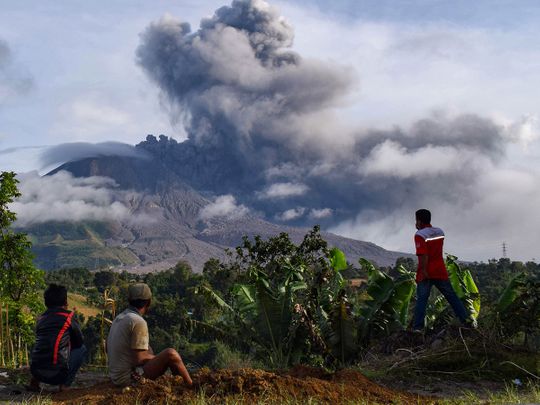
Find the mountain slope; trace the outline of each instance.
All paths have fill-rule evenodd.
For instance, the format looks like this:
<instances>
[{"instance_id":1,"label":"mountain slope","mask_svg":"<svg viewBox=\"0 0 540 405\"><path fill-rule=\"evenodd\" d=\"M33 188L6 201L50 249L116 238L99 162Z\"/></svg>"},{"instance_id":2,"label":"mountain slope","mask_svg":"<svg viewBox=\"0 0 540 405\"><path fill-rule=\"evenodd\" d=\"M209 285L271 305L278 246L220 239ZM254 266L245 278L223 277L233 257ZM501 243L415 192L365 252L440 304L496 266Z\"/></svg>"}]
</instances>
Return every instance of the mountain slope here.
<instances>
[{"instance_id":1,"label":"mountain slope","mask_svg":"<svg viewBox=\"0 0 540 405\"><path fill-rule=\"evenodd\" d=\"M249 214L237 219L229 219L222 217L205 220L200 219L200 210L210 204L210 200L189 185L168 160L151 157L139 158L107 156L80 160L63 165L49 174L65 170L77 177L99 176L110 177L118 184L117 198L129 208L131 215L128 219L103 223L48 223L26 229L33 239L38 264L46 269L75 266L96 267L112 267L134 271L146 272L168 268L180 260L187 260L196 271L201 271L204 264L211 257L226 259L224 248L239 246L243 235L258 235L267 238L286 231L296 243L300 241L309 229L290 227L274 224ZM407 254L388 251L372 243L353 240L324 232L323 236L331 245L341 248L351 262L356 263L359 257L370 259L382 266L394 265L396 259Z\"/></svg>"}]
</instances>

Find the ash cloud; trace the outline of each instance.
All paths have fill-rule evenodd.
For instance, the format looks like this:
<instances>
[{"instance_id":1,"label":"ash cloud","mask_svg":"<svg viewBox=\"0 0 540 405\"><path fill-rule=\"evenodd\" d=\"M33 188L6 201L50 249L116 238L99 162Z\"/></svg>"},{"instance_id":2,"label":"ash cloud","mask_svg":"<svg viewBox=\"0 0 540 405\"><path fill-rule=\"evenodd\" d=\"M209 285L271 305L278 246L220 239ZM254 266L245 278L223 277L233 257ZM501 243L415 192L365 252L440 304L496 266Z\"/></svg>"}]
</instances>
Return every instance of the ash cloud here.
<instances>
[{"instance_id":1,"label":"ash cloud","mask_svg":"<svg viewBox=\"0 0 540 405\"><path fill-rule=\"evenodd\" d=\"M171 120L184 123L189 139L179 144L144 142L139 146L160 157L168 149L180 174L197 189L234 196L239 203L264 213L267 217L296 225L308 225L316 221L341 233L381 243L390 234L398 234L409 223L395 220L394 213L409 218L417 207L442 205L455 208L446 210L449 219L485 200L478 192L500 170L510 144L518 138L531 142L537 136L530 131L530 120L517 126L503 125L474 114L452 115L437 112L405 128L365 129L360 121L357 128L341 126L336 110L344 103L349 90L357 84L353 69L337 64L304 58L292 50L294 35L292 26L273 8L262 0L234 0L231 5L220 8L211 18L203 19L198 29L192 30L188 24L169 16L151 24L141 35L141 42L137 51L137 61L150 79L158 85L171 113ZM370 224L385 225L385 230L369 229Z\"/></svg>"},{"instance_id":2,"label":"ash cloud","mask_svg":"<svg viewBox=\"0 0 540 405\"><path fill-rule=\"evenodd\" d=\"M88 220L105 221L124 220L130 217L130 209L121 201L123 192L115 190L116 185L113 179L102 177L96 177L76 178L66 171L61 171L53 175L41 177L36 171L18 175L19 182L19 189L23 195L9 206L18 216L16 226L24 227L49 221L81 221Z\"/></svg>"},{"instance_id":3,"label":"ash cloud","mask_svg":"<svg viewBox=\"0 0 540 405\"><path fill-rule=\"evenodd\" d=\"M203 19L198 30L193 32L188 24L167 16L151 25L141 34L141 43L137 51L138 62L152 80L159 86L172 108L174 121L183 118L190 141L199 148L206 150L217 148L223 149L231 156L240 156L245 163L263 168L273 166L278 150L282 159L295 157L289 149L298 150L300 146L311 148L310 144L319 127L324 126L324 113L339 102L351 84L353 78L351 69L319 61L305 60L290 49L293 41L293 30L290 24L265 2L236 0L231 5L220 8L212 18Z\"/></svg>"}]
</instances>

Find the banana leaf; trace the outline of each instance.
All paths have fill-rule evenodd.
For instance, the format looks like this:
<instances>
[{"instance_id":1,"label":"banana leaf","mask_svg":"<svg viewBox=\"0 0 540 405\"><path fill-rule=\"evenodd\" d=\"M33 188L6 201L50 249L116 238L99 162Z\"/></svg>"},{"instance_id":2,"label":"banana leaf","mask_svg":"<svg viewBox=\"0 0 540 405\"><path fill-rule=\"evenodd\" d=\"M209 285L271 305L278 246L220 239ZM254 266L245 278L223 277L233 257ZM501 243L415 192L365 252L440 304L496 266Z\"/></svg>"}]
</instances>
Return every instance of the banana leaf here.
<instances>
[{"instance_id":1,"label":"banana leaf","mask_svg":"<svg viewBox=\"0 0 540 405\"><path fill-rule=\"evenodd\" d=\"M397 320L402 328L406 327L408 319L409 306L415 289L415 284L414 280L407 276L408 277L398 278L394 283L394 291L388 302L389 306L394 313L394 319Z\"/></svg>"},{"instance_id":2,"label":"banana leaf","mask_svg":"<svg viewBox=\"0 0 540 405\"><path fill-rule=\"evenodd\" d=\"M335 247L331 249L329 259L330 257L330 264L333 269L337 272L344 270L348 267L346 257L344 253L339 249Z\"/></svg>"},{"instance_id":3,"label":"banana leaf","mask_svg":"<svg viewBox=\"0 0 540 405\"><path fill-rule=\"evenodd\" d=\"M343 364L355 354L356 348L354 330L354 322L350 312L350 306L345 297L341 296L334 307L330 314L330 320L331 330L327 339L327 341L331 349L334 356Z\"/></svg>"},{"instance_id":4,"label":"banana leaf","mask_svg":"<svg viewBox=\"0 0 540 405\"><path fill-rule=\"evenodd\" d=\"M481 299L479 291L469 270L462 270L457 261L457 256L447 255L446 266L448 271L449 279L454 290L467 309L470 315L473 319L477 319L479 315L481 304Z\"/></svg>"},{"instance_id":5,"label":"banana leaf","mask_svg":"<svg viewBox=\"0 0 540 405\"><path fill-rule=\"evenodd\" d=\"M232 289L232 295L234 298L234 302L235 306L242 317L251 317L256 316L257 312L256 291L254 286L245 284L235 284Z\"/></svg>"},{"instance_id":6,"label":"banana leaf","mask_svg":"<svg viewBox=\"0 0 540 405\"><path fill-rule=\"evenodd\" d=\"M525 273L521 273L512 278L499 298L496 305L496 312L504 312L516 299L520 295L523 284L525 277Z\"/></svg>"},{"instance_id":7,"label":"banana leaf","mask_svg":"<svg viewBox=\"0 0 540 405\"><path fill-rule=\"evenodd\" d=\"M479 291L475 283L469 270L465 270L463 277L463 281L468 292L468 299L467 297L468 307L469 311L474 320L478 318L481 306L481 299Z\"/></svg>"},{"instance_id":8,"label":"banana leaf","mask_svg":"<svg viewBox=\"0 0 540 405\"><path fill-rule=\"evenodd\" d=\"M360 340L365 342L370 333L371 328L375 325L377 321L383 319L384 311L380 313L381 309L390 298L394 292L395 286L393 281L389 276L377 269L370 263L364 259L360 259L360 263L368 269L368 282L366 290L369 299L362 302L360 309L359 336Z\"/></svg>"},{"instance_id":9,"label":"banana leaf","mask_svg":"<svg viewBox=\"0 0 540 405\"><path fill-rule=\"evenodd\" d=\"M232 312L235 312L233 308L228 304L216 293L209 287L205 285L200 285L194 290L195 294L203 295L223 309L226 309Z\"/></svg>"},{"instance_id":10,"label":"banana leaf","mask_svg":"<svg viewBox=\"0 0 540 405\"><path fill-rule=\"evenodd\" d=\"M467 295L462 285L461 278L461 270L458 264L453 260L447 259L446 265L450 282L458 298L462 299Z\"/></svg>"},{"instance_id":11,"label":"banana leaf","mask_svg":"<svg viewBox=\"0 0 540 405\"><path fill-rule=\"evenodd\" d=\"M425 324L427 328L431 328L434 324L438 324L440 320L446 317L448 307L446 299L441 295L437 295L433 301L428 304L426 311Z\"/></svg>"},{"instance_id":12,"label":"banana leaf","mask_svg":"<svg viewBox=\"0 0 540 405\"><path fill-rule=\"evenodd\" d=\"M287 355L288 351L284 344L286 342L291 342L294 340L288 333L292 319L292 309L290 305L286 305L291 301L290 297L291 291L289 288L285 294L280 294L277 298L271 295L266 288L259 283L257 287L258 316L256 322L256 327L261 336L266 342L266 348L269 354L271 362L276 366L282 367L287 365L288 360Z\"/></svg>"}]
</instances>

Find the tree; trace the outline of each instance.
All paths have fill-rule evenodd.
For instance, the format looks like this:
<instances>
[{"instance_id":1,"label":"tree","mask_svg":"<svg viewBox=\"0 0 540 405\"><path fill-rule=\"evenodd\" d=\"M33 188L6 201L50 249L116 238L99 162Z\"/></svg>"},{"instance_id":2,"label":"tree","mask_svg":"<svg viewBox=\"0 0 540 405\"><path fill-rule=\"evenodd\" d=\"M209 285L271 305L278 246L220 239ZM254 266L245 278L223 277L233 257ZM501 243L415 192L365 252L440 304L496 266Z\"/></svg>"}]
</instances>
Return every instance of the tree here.
<instances>
[{"instance_id":1,"label":"tree","mask_svg":"<svg viewBox=\"0 0 540 405\"><path fill-rule=\"evenodd\" d=\"M28 239L26 234L14 231L12 226L16 219L16 214L9 209L9 205L21 195L17 188L18 181L13 172L1 172L0 177L0 309L2 322L0 326L0 330L4 330L4 322L6 333L2 335L0 357L3 364L15 366L21 365L25 356L24 353L32 342L34 337L33 328L35 317L43 308L38 292L44 285L44 272L36 268L33 263L33 255L31 251L31 243ZM7 351L3 352L7 345Z\"/></svg>"},{"instance_id":2,"label":"tree","mask_svg":"<svg viewBox=\"0 0 540 405\"><path fill-rule=\"evenodd\" d=\"M94 284L100 293L103 293L104 291L112 286L116 286L119 278L118 274L109 270L102 270L104 271L99 271L94 274Z\"/></svg>"},{"instance_id":3,"label":"tree","mask_svg":"<svg viewBox=\"0 0 540 405\"><path fill-rule=\"evenodd\" d=\"M2 172L0 175L0 270L0 296L8 299L14 302L22 302L26 297L34 296L44 283L44 272L36 268L33 263L33 255L31 252L31 244L26 234L16 232L11 228L16 219L16 214L9 209L9 205L18 197L21 195L17 188L18 181L15 177L15 173L11 172Z\"/></svg>"}]
</instances>

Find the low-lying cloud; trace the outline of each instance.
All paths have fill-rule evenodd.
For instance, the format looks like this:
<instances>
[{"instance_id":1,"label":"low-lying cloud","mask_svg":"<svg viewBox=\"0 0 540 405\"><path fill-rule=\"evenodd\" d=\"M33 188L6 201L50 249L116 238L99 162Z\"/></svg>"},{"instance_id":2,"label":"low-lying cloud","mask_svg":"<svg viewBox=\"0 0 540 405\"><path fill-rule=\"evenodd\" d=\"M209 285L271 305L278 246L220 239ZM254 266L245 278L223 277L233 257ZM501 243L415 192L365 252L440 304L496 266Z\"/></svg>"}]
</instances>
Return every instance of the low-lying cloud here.
<instances>
[{"instance_id":1,"label":"low-lying cloud","mask_svg":"<svg viewBox=\"0 0 540 405\"><path fill-rule=\"evenodd\" d=\"M57 166L64 163L89 158L93 158L105 156L136 157L134 158L149 158L150 155L141 150L137 149L132 145L116 142L89 143L83 142L75 142L61 144L45 148L41 153L40 162L42 168Z\"/></svg>"},{"instance_id":2,"label":"low-lying cloud","mask_svg":"<svg viewBox=\"0 0 540 405\"><path fill-rule=\"evenodd\" d=\"M130 217L130 209L120 201L121 192L117 192L115 182L111 179L103 177L96 177L76 178L66 171L61 171L53 175L41 177L37 172L24 173L18 176L20 182L19 189L23 195L9 206L17 215L16 226L24 227L49 221L83 221L88 220L103 221L124 220Z\"/></svg>"},{"instance_id":3,"label":"low-lying cloud","mask_svg":"<svg viewBox=\"0 0 540 405\"><path fill-rule=\"evenodd\" d=\"M243 217L249 213L249 209L243 205L237 203L235 197L231 195L223 195L218 197L211 203L200 210L199 217L203 220L209 220L215 218L238 219Z\"/></svg>"}]
</instances>

